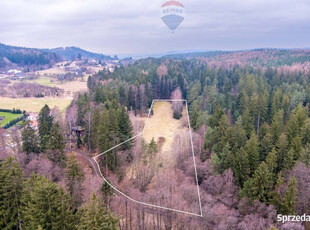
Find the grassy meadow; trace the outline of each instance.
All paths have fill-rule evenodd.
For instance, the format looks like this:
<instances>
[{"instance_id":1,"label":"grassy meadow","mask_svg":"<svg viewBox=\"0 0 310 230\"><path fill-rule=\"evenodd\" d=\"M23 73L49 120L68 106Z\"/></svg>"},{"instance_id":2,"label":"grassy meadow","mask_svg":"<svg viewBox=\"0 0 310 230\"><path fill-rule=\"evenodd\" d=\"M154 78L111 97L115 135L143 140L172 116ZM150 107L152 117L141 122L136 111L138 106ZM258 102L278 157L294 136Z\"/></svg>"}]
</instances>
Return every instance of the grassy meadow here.
<instances>
[{"instance_id":1,"label":"grassy meadow","mask_svg":"<svg viewBox=\"0 0 310 230\"><path fill-rule=\"evenodd\" d=\"M26 110L28 112L39 112L44 105L46 104L51 108L55 107L56 105L60 110L61 112L65 111L65 110L72 100L73 99L68 97L66 98L50 98L46 97L42 98L18 98L0 97L0 108L6 109L10 109L17 108L22 110Z\"/></svg>"},{"instance_id":2,"label":"grassy meadow","mask_svg":"<svg viewBox=\"0 0 310 230\"><path fill-rule=\"evenodd\" d=\"M2 121L0 121L0 127L1 127L5 125L10 122L10 121L15 119L23 115L24 114L16 114L4 112L0 112L0 116L4 116L6 118Z\"/></svg>"}]
</instances>

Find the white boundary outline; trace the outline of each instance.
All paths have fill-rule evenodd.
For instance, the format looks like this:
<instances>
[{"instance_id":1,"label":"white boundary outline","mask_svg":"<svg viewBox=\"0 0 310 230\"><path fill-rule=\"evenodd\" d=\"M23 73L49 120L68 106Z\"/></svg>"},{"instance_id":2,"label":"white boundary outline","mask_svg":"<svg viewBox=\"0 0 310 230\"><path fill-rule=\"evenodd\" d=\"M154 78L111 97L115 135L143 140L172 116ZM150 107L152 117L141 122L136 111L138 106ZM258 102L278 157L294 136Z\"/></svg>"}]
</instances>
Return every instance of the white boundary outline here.
<instances>
[{"instance_id":1,"label":"white boundary outline","mask_svg":"<svg viewBox=\"0 0 310 230\"><path fill-rule=\"evenodd\" d=\"M191 127L190 123L188 105L187 100L162 99L154 99L149 110L147 119L142 132L127 140L103 152L98 155L93 157L93 158L97 165L100 174L104 181L116 191L128 199L139 204L140 204L151 207L156 208L172 211L185 214L201 217L203 217L202 210L201 200L198 182L198 178L195 159L194 153L194 149L192 137ZM106 153L124 144L129 141L133 140L139 136L143 135L150 116L154 102L160 102L162 101L169 101L167 102L180 101L185 102L188 118L188 124L191 142L191 146L193 157L194 166L195 172L195 176L198 194L198 198L200 210L200 215L195 213L188 212L170 208L155 205L135 200L122 192L116 188L103 176L98 162L96 159L97 158Z\"/></svg>"}]
</instances>

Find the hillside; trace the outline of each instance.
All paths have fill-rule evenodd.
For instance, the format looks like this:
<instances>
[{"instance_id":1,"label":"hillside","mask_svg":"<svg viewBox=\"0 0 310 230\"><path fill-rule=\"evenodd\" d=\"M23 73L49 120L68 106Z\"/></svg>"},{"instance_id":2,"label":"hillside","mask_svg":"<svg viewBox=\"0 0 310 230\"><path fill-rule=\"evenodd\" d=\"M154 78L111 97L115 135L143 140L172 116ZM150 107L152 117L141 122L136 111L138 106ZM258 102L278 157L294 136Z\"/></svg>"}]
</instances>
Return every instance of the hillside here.
<instances>
[{"instance_id":1,"label":"hillside","mask_svg":"<svg viewBox=\"0 0 310 230\"><path fill-rule=\"evenodd\" d=\"M62 60L62 58L56 54L51 52L47 52L43 50L32 48L19 47L2 44L0 42L0 68L23 67L28 66L26 67L48 66L53 65L53 64Z\"/></svg>"},{"instance_id":2,"label":"hillside","mask_svg":"<svg viewBox=\"0 0 310 230\"><path fill-rule=\"evenodd\" d=\"M48 49L43 49L20 47L7 45L0 43L0 69L18 68L22 68L24 67L34 69L44 68L49 68L58 62L68 60L80 59L85 58L90 59L94 59L98 61L109 60L117 60L116 56L113 57L106 55L94 53L75 47L71 47Z\"/></svg>"},{"instance_id":3,"label":"hillside","mask_svg":"<svg viewBox=\"0 0 310 230\"><path fill-rule=\"evenodd\" d=\"M108 55L106 55L90 52L77 47L62 47L58 48L50 49L45 49L45 51L51 52L56 54L62 57L63 60L73 60L77 58L86 58L98 60L116 60L117 58L116 56L112 57Z\"/></svg>"},{"instance_id":4,"label":"hillside","mask_svg":"<svg viewBox=\"0 0 310 230\"><path fill-rule=\"evenodd\" d=\"M177 54L163 56L163 58L183 59L194 58L206 61L206 62L217 66L221 65L222 66L236 65L236 64L244 66L247 65L257 66L272 67L270 66L277 67L286 65L291 66L295 63L303 64L310 61L310 49L253 49L255 50L235 51L220 51L200 52Z\"/></svg>"},{"instance_id":5,"label":"hillside","mask_svg":"<svg viewBox=\"0 0 310 230\"><path fill-rule=\"evenodd\" d=\"M176 53L164 55L163 54L162 58L182 59L187 58L207 57L213 57L221 55L229 54L233 52L229 51L207 51L205 52L199 51L195 52L192 52Z\"/></svg>"}]
</instances>

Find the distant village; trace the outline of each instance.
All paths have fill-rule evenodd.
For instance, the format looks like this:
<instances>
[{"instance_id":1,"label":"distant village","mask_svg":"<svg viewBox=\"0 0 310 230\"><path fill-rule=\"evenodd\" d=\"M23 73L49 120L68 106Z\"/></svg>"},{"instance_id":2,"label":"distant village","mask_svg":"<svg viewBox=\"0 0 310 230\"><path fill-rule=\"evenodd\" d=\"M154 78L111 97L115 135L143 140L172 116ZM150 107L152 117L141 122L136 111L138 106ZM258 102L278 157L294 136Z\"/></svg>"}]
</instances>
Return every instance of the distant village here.
<instances>
[{"instance_id":1,"label":"distant village","mask_svg":"<svg viewBox=\"0 0 310 230\"><path fill-rule=\"evenodd\" d=\"M83 60L67 61L55 64L51 69L55 69L62 70L61 73L54 74L52 75L57 75L58 80L65 80L70 74L70 78L75 77L82 77L85 75L89 75L93 74L97 72L101 69L105 69L111 72L113 72L115 68L119 66L119 60L103 61L98 61L94 59L85 59ZM41 75L44 69L38 71L32 72L25 68L13 68L15 69L10 69L6 71L0 71L0 79L17 80L32 79L36 78Z\"/></svg>"}]
</instances>

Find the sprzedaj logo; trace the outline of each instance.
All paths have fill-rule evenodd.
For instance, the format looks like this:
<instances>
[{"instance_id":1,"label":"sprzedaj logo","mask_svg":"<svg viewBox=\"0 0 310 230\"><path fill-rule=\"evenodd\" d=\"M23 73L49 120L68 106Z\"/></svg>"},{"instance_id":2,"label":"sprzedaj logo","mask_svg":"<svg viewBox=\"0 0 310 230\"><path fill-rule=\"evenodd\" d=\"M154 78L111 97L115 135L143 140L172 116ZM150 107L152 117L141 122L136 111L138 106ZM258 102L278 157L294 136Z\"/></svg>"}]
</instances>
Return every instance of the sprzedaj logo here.
<instances>
[{"instance_id":1,"label":"sprzedaj logo","mask_svg":"<svg viewBox=\"0 0 310 230\"><path fill-rule=\"evenodd\" d=\"M277 221L280 222L284 223L287 222L310 222L310 215L308 215L304 214L300 216L301 215L284 215L280 214L278 215L277 216Z\"/></svg>"}]
</instances>

